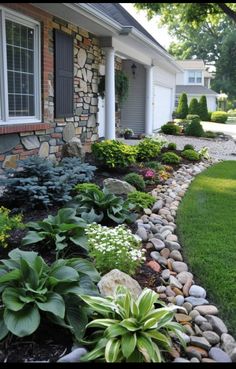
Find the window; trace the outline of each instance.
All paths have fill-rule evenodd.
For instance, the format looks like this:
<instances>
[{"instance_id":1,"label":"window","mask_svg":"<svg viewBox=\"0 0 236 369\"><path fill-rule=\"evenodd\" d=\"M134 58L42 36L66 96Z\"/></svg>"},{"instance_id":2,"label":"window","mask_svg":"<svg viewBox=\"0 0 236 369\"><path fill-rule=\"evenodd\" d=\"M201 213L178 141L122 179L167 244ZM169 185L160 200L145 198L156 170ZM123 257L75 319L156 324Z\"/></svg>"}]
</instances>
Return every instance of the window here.
<instances>
[{"instance_id":1,"label":"window","mask_svg":"<svg viewBox=\"0 0 236 369\"><path fill-rule=\"evenodd\" d=\"M0 8L0 63L3 67L0 71L0 120L1 124L18 123L27 123L39 122L41 117L40 110L40 51L39 47L40 43L39 27L38 23L24 16L19 15L14 12Z\"/></svg>"},{"instance_id":2,"label":"window","mask_svg":"<svg viewBox=\"0 0 236 369\"><path fill-rule=\"evenodd\" d=\"M202 72L200 71L188 71L188 83L191 84L201 84L202 82Z\"/></svg>"}]
</instances>

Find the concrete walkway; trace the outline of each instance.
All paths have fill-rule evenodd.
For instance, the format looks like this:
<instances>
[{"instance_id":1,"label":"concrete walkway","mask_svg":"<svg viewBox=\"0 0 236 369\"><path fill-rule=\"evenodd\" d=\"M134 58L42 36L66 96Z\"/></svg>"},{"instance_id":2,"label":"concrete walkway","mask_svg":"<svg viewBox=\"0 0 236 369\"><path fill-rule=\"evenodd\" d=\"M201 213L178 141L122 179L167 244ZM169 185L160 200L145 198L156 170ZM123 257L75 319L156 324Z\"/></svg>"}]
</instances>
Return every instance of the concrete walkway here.
<instances>
[{"instance_id":1,"label":"concrete walkway","mask_svg":"<svg viewBox=\"0 0 236 369\"><path fill-rule=\"evenodd\" d=\"M202 125L204 130L205 131L222 132L227 135L231 135L233 139L235 139L236 141L236 124L225 124L209 122L201 122Z\"/></svg>"}]
</instances>

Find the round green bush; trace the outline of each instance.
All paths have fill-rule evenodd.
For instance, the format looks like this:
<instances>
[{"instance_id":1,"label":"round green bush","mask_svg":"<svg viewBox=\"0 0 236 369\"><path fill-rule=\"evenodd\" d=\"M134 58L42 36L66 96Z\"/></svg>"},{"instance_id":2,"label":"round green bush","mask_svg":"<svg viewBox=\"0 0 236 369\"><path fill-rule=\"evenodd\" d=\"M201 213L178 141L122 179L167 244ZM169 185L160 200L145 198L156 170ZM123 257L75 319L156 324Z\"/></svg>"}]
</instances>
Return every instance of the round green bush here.
<instances>
[{"instance_id":1,"label":"round green bush","mask_svg":"<svg viewBox=\"0 0 236 369\"><path fill-rule=\"evenodd\" d=\"M179 164L181 160L181 158L176 154L172 152L167 152L162 155L162 162L166 164Z\"/></svg>"},{"instance_id":2,"label":"round green bush","mask_svg":"<svg viewBox=\"0 0 236 369\"><path fill-rule=\"evenodd\" d=\"M194 146L190 144L186 144L184 147L183 151L186 150L194 150Z\"/></svg>"},{"instance_id":3,"label":"round green bush","mask_svg":"<svg viewBox=\"0 0 236 369\"><path fill-rule=\"evenodd\" d=\"M141 210L145 208L151 208L155 201L154 197L147 193L138 191L135 191L128 194L128 199L132 204L136 205L136 210Z\"/></svg>"},{"instance_id":4,"label":"round green bush","mask_svg":"<svg viewBox=\"0 0 236 369\"><path fill-rule=\"evenodd\" d=\"M88 191L100 192L100 190L99 186L93 183L80 183L76 185L75 184L74 190L79 193Z\"/></svg>"},{"instance_id":5,"label":"round green bush","mask_svg":"<svg viewBox=\"0 0 236 369\"><path fill-rule=\"evenodd\" d=\"M124 181L128 182L129 184L133 186L138 190L143 191L145 188L145 182L142 176L136 173L129 173L124 177Z\"/></svg>"},{"instance_id":6,"label":"round green bush","mask_svg":"<svg viewBox=\"0 0 236 369\"><path fill-rule=\"evenodd\" d=\"M170 150L176 150L177 145L174 143L172 142L168 144L167 148Z\"/></svg>"},{"instance_id":7,"label":"round green bush","mask_svg":"<svg viewBox=\"0 0 236 369\"><path fill-rule=\"evenodd\" d=\"M213 122L220 123L224 123L226 122L228 118L228 114L226 112L222 111L216 111L211 114L211 121Z\"/></svg>"},{"instance_id":8,"label":"round green bush","mask_svg":"<svg viewBox=\"0 0 236 369\"><path fill-rule=\"evenodd\" d=\"M162 126L161 125L161 130L164 134L177 135L180 133L181 128L177 125L173 123L168 123L166 124Z\"/></svg>"},{"instance_id":9,"label":"round green bush","mask_svg":"<svg viewBox=\"0 0 236 369\"><path fill-rule=\"evenodd\" d=\"M201 158L200 157L199 153L194 150L188 149L186 150L185 150L181 152L181 156L188 160L193 161L197 161Z\"/></svg>"},{"instance_id":10,"label":"round green bush","mask_svg":"<svg viewBox=\"0 0 236 369\"><path fill-rule=\"evenodd\" d=\"M161 163L156 161L146 161L148 162L144 162L143 164L145 168L148 168L158 171L163 169L163 167Z\"/></svg>"},{"instance_id":11,"label":"round green bush","mask_svg":"<svg viewBox=\"0 0 236 369\"><path fill-rule=\"evenodd\" d=\"M163 144L159 141L156 139L150 138L146 138L142 140L141 140L139 144L135 147L137 147L137 159L138 161L151 160L157 158L157 157L161 150L161 148Z\"/></svg>"},{"instance_id":12,"label":"round green bush","mask_svg":"<svg viewBox=\"0 0 236 369\"><path fill-rule=\"evenodd\" d=\"M185 131L185 135L190 136L200 137L204 135L204 131L202 126L200 122L200 119L198 115L190 115L186 116L190 118L187 119L191 120L191 123L186 127Z\"/></svg>"}]
</instances>

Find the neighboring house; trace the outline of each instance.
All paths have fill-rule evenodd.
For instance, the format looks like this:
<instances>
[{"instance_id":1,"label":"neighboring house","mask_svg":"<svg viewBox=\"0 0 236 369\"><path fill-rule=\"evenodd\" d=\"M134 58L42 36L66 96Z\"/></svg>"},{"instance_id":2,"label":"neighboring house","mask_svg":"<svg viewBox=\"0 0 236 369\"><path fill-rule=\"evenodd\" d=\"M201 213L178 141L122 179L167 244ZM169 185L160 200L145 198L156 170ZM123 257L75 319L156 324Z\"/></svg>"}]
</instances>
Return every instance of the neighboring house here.
<instances>
[{"instance_id":1,"label":"neighboring house","mask_svg":"<svg viewBox=\"0 0 236 369\"><path fill-rule=\"evenodd\" d=\"M102 137L113 139L120 127L132 127L136 133L151 134L154 130L170 119L174 106L176 72L182 71L174 60L125 10L121 5L112 3L0 3L0 167L1 168L16 167L16 161L32 155L37 155L54 160L60 157L63 144L75 137L79 138L87 151L92 143ZM116 103L114 78L116 69L123 69L130 76L130 88L128 100L119 108ZM98 94L99 76L106 75L105 100L101 99ZM131 66L136 64L136 72L134 77Z\"/></svg>"},{"instance_id":2,"label":"neighboring house","mask_svg":"<svg viewBox=\"0 0 236 369\"><path fill-rule=\"evenodd\" d=\"M184 91L187 95L188 99L188 104L192 98L196 98L198 100L202 95L206 95L208 110L211 111L215 111L217 107L217 100L216 100L218 93L210 89L210 82L212 78L212 74L207 71L204 64L203 60L196 59L198 60L188 60L178 61L178 65L185 71L181 73L177 73L176 84L176 99L175 106L177 106L179 97Z\"/></svg>"}]
</instances>

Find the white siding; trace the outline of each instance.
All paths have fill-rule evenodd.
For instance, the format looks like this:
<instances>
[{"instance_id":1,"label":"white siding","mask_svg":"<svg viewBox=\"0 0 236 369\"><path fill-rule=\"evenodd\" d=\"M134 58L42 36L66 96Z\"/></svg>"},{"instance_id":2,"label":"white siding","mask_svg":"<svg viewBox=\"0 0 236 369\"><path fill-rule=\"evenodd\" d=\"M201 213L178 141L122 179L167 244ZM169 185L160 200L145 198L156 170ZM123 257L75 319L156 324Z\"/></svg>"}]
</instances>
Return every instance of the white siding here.
<instances>
[{"instance_id":1,"label":"white siding","mask_svg":"<svg viewBox=\"0 0 236 369\"><path fill-rule=\"evenodd\" d=\"M176 85L182 85L186 84L184 82L184 73L182 72L178 73L176 75Z\"/></svg>"},{"instance_id":2,"label":"white siding","mask_svg":"<svg viewBox=\"0 0 236 369\"><path fill-rule=\"evenodd\" d=\"M208 111L215 111L217 106L216 105L216 97L212 96L206 96L205 94L207 101L207 105ZM188 103L189 104L192 99L195 98L199 101L201 96L203 95L187 95Z\"/></svg>"}]
</instances>

